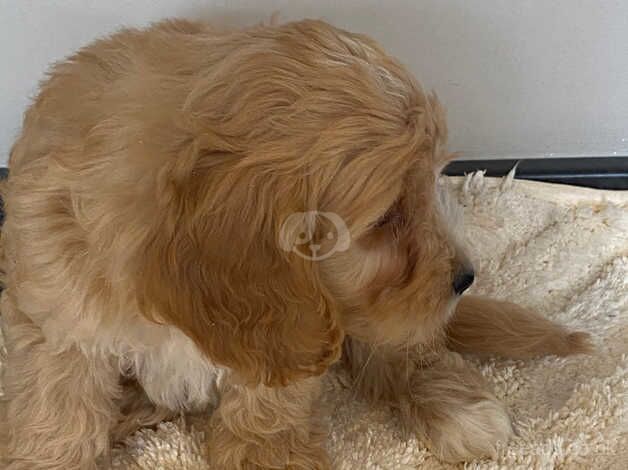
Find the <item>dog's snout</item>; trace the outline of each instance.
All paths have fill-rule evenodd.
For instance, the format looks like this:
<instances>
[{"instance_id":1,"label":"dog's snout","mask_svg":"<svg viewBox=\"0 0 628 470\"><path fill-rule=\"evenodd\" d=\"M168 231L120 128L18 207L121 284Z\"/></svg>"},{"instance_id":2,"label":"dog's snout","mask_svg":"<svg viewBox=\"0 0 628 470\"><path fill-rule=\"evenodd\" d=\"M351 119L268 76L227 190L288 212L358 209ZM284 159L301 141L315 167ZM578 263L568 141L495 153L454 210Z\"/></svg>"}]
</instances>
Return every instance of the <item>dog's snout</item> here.
<instances>
[{"instance_id":1,"label":"dog's snout","mask_svg":"<svg viewBox=\"0 0 628 470\"><path fill-rule=\"evenodd\" d=\"M471 268L467 268L462 270L457 274L455 276L453 282L453 289L456 295L460 295L464 292L473 284L475 276L474 270Z\"/></svg>"}]
</instances>

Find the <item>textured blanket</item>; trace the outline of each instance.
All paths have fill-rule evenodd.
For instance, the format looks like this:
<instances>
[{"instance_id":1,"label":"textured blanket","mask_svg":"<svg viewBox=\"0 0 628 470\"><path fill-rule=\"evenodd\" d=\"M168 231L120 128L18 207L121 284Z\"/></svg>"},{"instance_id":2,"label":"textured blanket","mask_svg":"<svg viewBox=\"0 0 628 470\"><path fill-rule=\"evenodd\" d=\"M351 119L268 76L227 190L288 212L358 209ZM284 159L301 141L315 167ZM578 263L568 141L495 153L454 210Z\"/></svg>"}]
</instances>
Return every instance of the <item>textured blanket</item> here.
<instances>
[{"instance_id":1,"label":"textured blanket","mask_svg":"<svg viewBox=\"0 0 628 470\"><path fill-rule=\"evenodd\" d=\"M472 291L517 302L539 310L551 318L592 334L598 351L593 355L568 358L548 357L530 361L494 360L477 363L497 394L510 408L517 434L509 443L500 448L496 459L480 460L457 466L441 464L419 441L402 436L393 417L385 408L369 408L352 394L346 376L328 374L324 404L329 420L329 449L337 469L443 469L454 468L489 469L628 469L628 193L610 192L515 180L485 178L478 173L464 178L451 178L446 182L463 208L466 237L474 254L479 279ZM114 469L171 470L211 469L211 456L207 456L203 440L203 418L183 417L174 422L164 422L155 429L141 429L114 452Z\"/></svg>"}]
</instances>

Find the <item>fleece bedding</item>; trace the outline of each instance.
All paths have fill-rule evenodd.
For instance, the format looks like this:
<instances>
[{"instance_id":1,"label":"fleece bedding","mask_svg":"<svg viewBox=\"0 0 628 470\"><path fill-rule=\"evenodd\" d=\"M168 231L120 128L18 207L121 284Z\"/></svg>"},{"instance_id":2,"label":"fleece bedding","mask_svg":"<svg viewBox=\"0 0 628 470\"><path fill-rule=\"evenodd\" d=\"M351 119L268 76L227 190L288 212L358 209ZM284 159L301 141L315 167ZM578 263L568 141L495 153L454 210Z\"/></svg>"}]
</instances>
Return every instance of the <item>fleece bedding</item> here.
<instances>
[{"instance_id":1,"label":"fleece bedding","mask_svg":"<svg viewBox=\"0 0 628 470\"><path fill-rule=\"evenodd\" d=\"M402 434L394 417L387 409L367 406L354 396L347 377L340 373L328 373L323 404L330 428L328 447L336 469L404 470L409 469L628 469L628 192L613 192L518 180L511 175L503 179L487 178L480 172L463 177L443 179L462 208L465 235L472 252L478 276L472 291L514 301L536 309L553 319L592 334L596 349L594 355L563 358L548 357L525 361L494 359L481 362L472 358L500 398L509 406L517 435L498 450L497 458L452 465L440 463L420 441ZM197 470L211 468L211 456L206 453L203 430L207 417L182 417L150 429L140 429L114 450L113 468L140 470Z\"/></svg>"}]
</instances>

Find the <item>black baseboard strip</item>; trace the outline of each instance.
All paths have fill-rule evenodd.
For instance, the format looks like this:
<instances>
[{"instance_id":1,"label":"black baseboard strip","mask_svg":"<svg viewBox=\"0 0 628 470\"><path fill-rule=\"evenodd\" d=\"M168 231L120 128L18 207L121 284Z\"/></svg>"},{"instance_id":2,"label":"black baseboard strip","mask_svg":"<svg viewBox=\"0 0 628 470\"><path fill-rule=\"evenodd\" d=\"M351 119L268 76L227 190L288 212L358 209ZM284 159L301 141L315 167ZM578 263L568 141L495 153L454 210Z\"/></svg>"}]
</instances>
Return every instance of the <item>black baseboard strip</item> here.
<instances>
[{"instance_id":1,"label":"black baseboard strip","mask_svg":"<svg viewBox=\"0 0 628 470\"><path fill-rule=\"evenodd\" d=\"M452 176L460 176L480 170L485 170L487 176L501 177L506 175L517 164L516 177L520 179L524 179L582 186L601 189L628 190L628 156L623 157L593 157L571 158L516 159L494 160L464 160L451 162L445 169L444 174Z\"/></svg>"},{"instance_id":2,"label":"black baseboard strip","mask_svg":"<svg viewBox=\"0 0 628 470\"><path fill-rule=\"evenodd\" d=\"M1 197L0 200L0 225L1 227L4 220L4 205ZM0 180L4 179L8 177L8 168L4 167L0 167Z\"/></svg>"}]
</instances>

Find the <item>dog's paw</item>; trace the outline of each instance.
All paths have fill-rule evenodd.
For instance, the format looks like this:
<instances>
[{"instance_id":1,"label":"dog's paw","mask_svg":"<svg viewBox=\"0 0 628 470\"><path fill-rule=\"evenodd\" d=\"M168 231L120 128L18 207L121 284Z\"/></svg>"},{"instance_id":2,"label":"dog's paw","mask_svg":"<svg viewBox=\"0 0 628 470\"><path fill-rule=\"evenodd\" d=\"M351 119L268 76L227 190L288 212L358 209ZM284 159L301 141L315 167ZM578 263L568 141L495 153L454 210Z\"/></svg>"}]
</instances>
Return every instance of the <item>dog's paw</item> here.
<instances>
[{"instance_id":1,"label":"dog's paw","mask_svg":"<svg viewBox=\"0 0 628 470\"><path fill-rule=\"evenodd\" d=\"M211 425L209 447L209 456L212 464L211 468L218 470L230 470L236 468L252 470L331 470L331 463L327 453L319 439L307 440L301 435L291 432L284 432L275 434L253 433L246 435L236 435L219 420L212 419Z\"/></svg>"},{"instance_id":2,"label":"dog's paw","mask_svg":"<svg viewBox=\"0 0 628 470\"><path fill-rule=\"evenodd\" d=\"M417 435L432 451L440 459L449 462L459 462L485 457L496 457L499 442L506 443L513 433L510 417L504 404L496 398L480 372L456 353L448 352L441 355L438 361L432 363L430 367L417 369L407 385L411 393L397 403L401 423L405 429Z\"/></svg>"},{"instance_id":3,"label":"dog's paw","mask_svg":"<svg viewBox=\"0 0 628 470\"><path fill-rule=\"evenodd\" d=\"M570 332L565 334L560 348L558 348L557 355L562 356L581 354L589 354L593 353L594 349L590 334L585 332L578 331L576 332Z\"/></svg>"},{"instance_id":4,"label":"dog's paw","mask_svg":"<svg viewBox=\"0 0 628 470\"><path fill-rule=\"evenodd\" d=\"M424 435L430 448L440 460L450 462L468 461L475 458L490 457L496 458L497 444L507 442L513 433L511 421L504 405L496 399L482 399L476 402L471 402L461 407L444 407L432 416L430 420L424 423L425 429Z\"/></svg>"}]
</instances>

